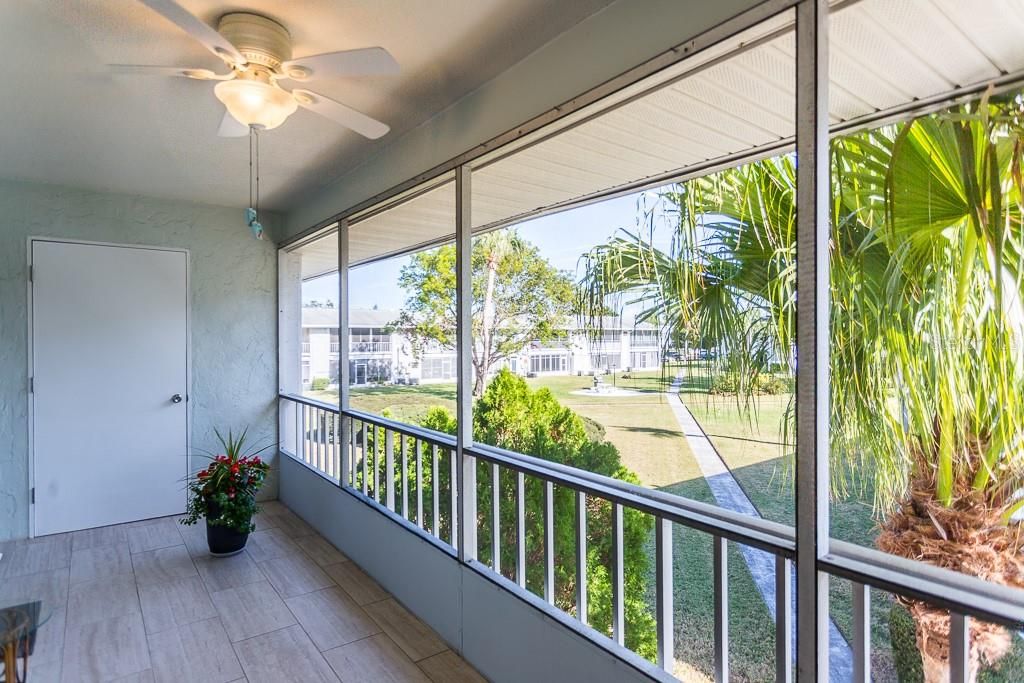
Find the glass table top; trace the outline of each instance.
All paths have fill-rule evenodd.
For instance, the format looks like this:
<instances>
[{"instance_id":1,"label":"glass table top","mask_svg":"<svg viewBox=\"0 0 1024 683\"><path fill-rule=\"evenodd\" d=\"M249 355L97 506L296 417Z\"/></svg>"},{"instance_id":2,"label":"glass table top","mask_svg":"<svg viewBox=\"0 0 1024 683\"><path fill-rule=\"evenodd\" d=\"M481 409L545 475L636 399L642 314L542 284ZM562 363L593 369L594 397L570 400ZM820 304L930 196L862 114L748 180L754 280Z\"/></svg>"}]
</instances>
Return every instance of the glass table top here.
<instances>
[{"instance_id":1,"label":"glass table top","mask_svg":"<svg viewBox=\"0 0 1024 683\"><path fill-rule=\"evenodd\" d=\"M0 604L0 646L7 645L12 642L28 638L34 641L34 636L40 627L44 625L52 616L54 612L52 601L27 597L22 599L7 600Z\"/></svg>"}]
</instances>

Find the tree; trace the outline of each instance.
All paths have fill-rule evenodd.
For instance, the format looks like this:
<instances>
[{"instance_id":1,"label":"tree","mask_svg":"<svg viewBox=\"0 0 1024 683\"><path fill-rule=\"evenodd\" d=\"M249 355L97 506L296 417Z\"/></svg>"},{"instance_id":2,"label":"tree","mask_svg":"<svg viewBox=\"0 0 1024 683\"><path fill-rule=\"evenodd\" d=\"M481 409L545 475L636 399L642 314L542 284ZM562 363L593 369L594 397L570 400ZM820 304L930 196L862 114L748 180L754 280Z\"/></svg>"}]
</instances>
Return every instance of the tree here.
<instances>
[{"instance_id":1,"label":"tree","mask_svg":"<svg viewBox=\"0 0 1024 683\"><path fill-rule=\"evenodd\" d=\"M473 405L474 441L516 451L639 485L637 476L622 465L618 451L612 443L589 440L581 417L559 404L549 389L531 390L523 379L503 368L488 384L483 396ZM651 660L656 654L655 622L645 599L648 594L649 559L645 545L653 529L652 518L627 507L623 520L626 646ZM611 560L611 505L606 501L588 497L587 569L588 573L588 624L610 635L612 619L610 572ZM576 610L575 525L575 491L561 487L554 487L554 604L572 614ZM527 476L525 490L526 587L543 595L544 577L544 482ZM499 480L501 570L508 579L515 580L516 550L515 471L502 470ZM489 515L492 499L492 469L488 463L477 463L478 556L484 564L492 565L491 542L494 532ZM435 407L424 421L426 427L455 433L455 420L446 409Z\"/></svg>"},{"instance_id":2,"label":"tree","mask_svg":"<svg viewBox=\"0 0 1024 683\"><path fill-rule=\"evenodd\" d=\"M559 403L548 389L531 390L523 379L502 368L487 386L483 395L473 406L474 441L523 453L639 485L637 476L622 465L618 450L611 443L589 439L581 417ZM625 645L651 661L656 655L655 621L648 604L650 567L646 545L654 528L652 517L627 507L623 510ZM588 624L611 636L612 613L611 594L612 512L610 502L588 496L587 572ZM389 482L386 468L387 438L384 429L362 424L356 443L366 443L367 486L371 496L382 501L391 486L395 500L415 500L417 475L412 457L407 471L402 472L400 453L415 454L417 446L415 438L392 434L394 478ZM568 614L576 612L575 491L556 486L553 493L554 523L554 603ZM421 520L409 517L446 541L452 538L450 507L456 484L451 478L453 452L443 449L435 472L429 444L420 444L424 454L420 476L424 500L431 501L437 487L439 516L436 530L429 510ZM544 482L526 476L524 510L526 561L525 586L537 594L544 595ZM501 574L516 581L516 472L502 468L499 480L499 538ZM478 559L484 564L492 567L492 469L489 463L478 462L477 499ZM457 423L453 414L445 407L435 406L421 420L420 427L455 435ZM363 487L363 457L354 462L355 488Z\"/></svg>"},{"instance_id":3,"label":"tree","mask_svg":"<svg viewBox=\"0 0 1024 683\"><path fill-rule=\"evenodd\" d=\"M503 230L475 238L471 260L472 274L472 316L474 395L481 395L488 376L498 363L518 353L531 341L547 341L556 337L573 309L574 293L572 280L542 257L537 247L522 239L513 231ZM415 254L400 272L399 283L409 294L396 326L408 332L417 346L432 342L443 347L454 348L456 340L456 292L455 249L453 245L444 246Z\"/></svg>"},{"instance_id":4,"label":"tree","mask_svg":"<svg viewBox=\"0 0 1024 683\"><path fill-rule=\"evenodd\" d=\"M838 139L833 144L831 319L831 418L834 488L841 490L855 473L871 478L882 531L875 543L882 549L1005 584L1024 586L1021 525L1011 517L1024 503L1016 494L1024 482L1024 235L1022 231L1022 105L1006 97ZM606 296L630 291L680 329L696 328L713 337L731 363L754 373L768 350L792 363L795 313L795 163L787 155L753 163L679 185L662 197L679 216L671 250L662 252L641 236L622 235L588 254L585 295L598 304ZM911 600L927 680L948 678L948 614ZM971 670L1000 659L1010 646L1007 630L971 620Z\"/></svg>"}]
</instances>

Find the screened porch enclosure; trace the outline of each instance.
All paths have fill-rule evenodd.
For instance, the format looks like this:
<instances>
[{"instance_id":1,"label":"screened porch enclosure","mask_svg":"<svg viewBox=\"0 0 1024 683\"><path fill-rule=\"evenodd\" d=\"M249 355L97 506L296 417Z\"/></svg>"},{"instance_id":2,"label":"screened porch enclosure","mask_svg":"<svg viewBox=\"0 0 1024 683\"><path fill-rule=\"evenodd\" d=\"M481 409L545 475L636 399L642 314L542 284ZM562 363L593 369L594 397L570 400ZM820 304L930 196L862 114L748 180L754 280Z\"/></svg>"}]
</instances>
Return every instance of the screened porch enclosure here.
<instances>
[{"instance_id":1,"label":"screened porch enclosure","mask_svg":"<svg viewBox=\"0 0 1024 683\"><path fill-rule=\"evenodd\" d=\"M451 580L475 582L542 615L622 665L636 680L909 680L901 652L916 652L926 680L1019 680L1024 599L1013 577L969 568L970 560L936 562L923 553L902 555L867 526L892 533L894 512L926 477L906 463L927 449L910 446L932 399L902 393L923 347L875 366L854 363L872 288L912 259L946 274L924 281L909 267L900 287L943 290L959 276L962 303L981 321L994 308L1009 311L976 346L994 356L1020 342L1013 320L1022 293L1015 259L1023 252L1016 141L1024 111L1024 9L1013 3L941 0L769 1L585 94L565 93L567 104L315 226L281 249L281 447L294 480L317 491L305 504L297 482L281 496L303 516L343 510L366 523L372 515ZM487 239L520 239L547 217L564 220L641 196L661 204L637 209L637 223L579 247L580 262L639 245L637 261L679 267L675 296L722 291L733 298L742 333L711 332L713 321L670 308L665 282L636 265L619 290L608 289L608 269L573 272L573 284L637 313L642 300L662 305L645 320L653 329L590 329L583 355L591 372L649 371L676 433L704 466L708 497L691 498L670 487L598 472L542 452L507 447L486 425L487 393L473 397L497 304L482 303ZM442 273L452 287L442 327L452 343L443 357L422 355L423 378L450 378L449 422L403 419L364 404L357 358L368 338L351 320L351 273L386 262L405 262L446 249L454 254ZM709 420L683 397L698 362L732 377L731 397L780 394L776 480L733 458ZM337 273L340 374L336 398L303 396L293 316L302 306L301 282ZM948 207L968 203L952 162L976 153L991 167L977 202L1004 223L989 262L1005 283L986 290L984 265L967 272L928 247L975 220ZM488 368L482 384L536 375L575 375L582 367L561 332ZM881 457L860 451L844 425L865 404L885 415L874 426L891 441L893 466L879 476ZM421 596L419 616L442 631L480 619L459 587L442 591L458 610ZM998 426L974 441L1019 443L1015 409L976 411L954 395L959 412ZM892 294L893 316L928 320L936 337L958 328L947 320ZM966 394L1012 392L1020 370L1009 352L1004 380L957 387ZM1010 445L998 450L999 466L978 470L1005 472L1005 490L1016 491L1021 455ZM963 474L959 463L943 474L943 441L936 436L933 486ZM348 521L325 519L323 532L359 544ZM378 550L359 546L371 565L398 581ZM608 312L578 309L566 314L582 327ZM757 611L757 628L744 632L739 610ZM557 386L543 377L523 379L528 390ZM387 329L412 336L395 315ZM399 406L404 389L393 385L388 400ZM637 552L643 552L643 581L635 580ZM936 229L910 236L913 221ZM629 440L614 443L628 463ZM655 237L655 220L673 236ZM682 330L693 340L673 347ZM752 253L764 260L742 270Z\"/></svg>"}]
</instances>

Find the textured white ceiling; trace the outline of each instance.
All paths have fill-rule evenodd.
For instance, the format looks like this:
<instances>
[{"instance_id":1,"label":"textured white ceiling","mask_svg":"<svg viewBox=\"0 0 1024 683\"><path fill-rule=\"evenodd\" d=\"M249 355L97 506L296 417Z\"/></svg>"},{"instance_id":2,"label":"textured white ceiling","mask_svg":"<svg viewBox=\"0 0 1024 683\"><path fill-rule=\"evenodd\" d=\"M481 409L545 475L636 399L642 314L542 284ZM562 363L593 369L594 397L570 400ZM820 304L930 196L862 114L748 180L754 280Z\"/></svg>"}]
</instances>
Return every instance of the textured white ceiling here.
<instances>
[{"instance_id":1,"label":"textured white ceiling","mask_svg":"<svg viewBox=\"0 0 1024 683\"><path fill-rule=\"evenodd\" d=\"M248 204L248 147L246 139L221 139L215 134L224 110L212 93L213 84L185 79L110 75L106 64L123 63L193 66L223 70L223 65L175 26L134 0L18 0L0 3L0 85L0 177L238 206ZM375 45L389 49L403 68L399 77L315 81L308 86L390 124L392 133L372 143L302 108L282 126L262 136L261 162L262 207L286 211L302 196L336 178L368 153L438 112L590 14L609 4L610 0L338 0L251 0L243 4L208 0L181 0L183 5L213 26L223 13L245 10L264 14L284 24L291 32L295 56Z\"/></svg>"}]
</instances>

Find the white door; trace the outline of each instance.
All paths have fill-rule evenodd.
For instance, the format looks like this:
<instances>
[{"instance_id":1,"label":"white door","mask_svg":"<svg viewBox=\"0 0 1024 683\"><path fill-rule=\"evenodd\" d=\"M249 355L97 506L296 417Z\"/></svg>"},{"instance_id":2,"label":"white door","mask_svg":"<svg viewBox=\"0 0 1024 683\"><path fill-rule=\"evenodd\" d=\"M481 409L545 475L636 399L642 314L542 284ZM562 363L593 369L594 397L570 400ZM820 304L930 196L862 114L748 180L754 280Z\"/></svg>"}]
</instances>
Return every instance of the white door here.
<instances>
[{"instance_id":1,"label":"white door","mask_svg":"<svg viewBox=\"0 0 1024 683\"><path fill-rule=\"evenodd\" d=\"M180 513L185 505L184 478L187 468L187 254L179 251L33 240L32 245L32 324L34 515L36 536Z\"/></svg>"}]
</instances>

